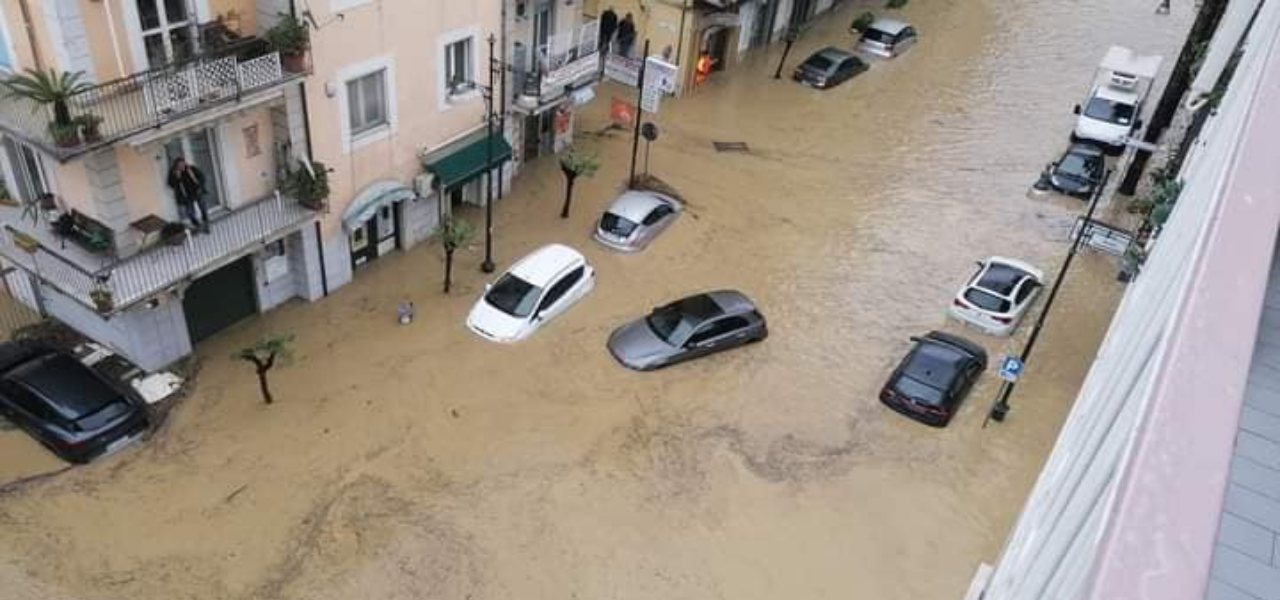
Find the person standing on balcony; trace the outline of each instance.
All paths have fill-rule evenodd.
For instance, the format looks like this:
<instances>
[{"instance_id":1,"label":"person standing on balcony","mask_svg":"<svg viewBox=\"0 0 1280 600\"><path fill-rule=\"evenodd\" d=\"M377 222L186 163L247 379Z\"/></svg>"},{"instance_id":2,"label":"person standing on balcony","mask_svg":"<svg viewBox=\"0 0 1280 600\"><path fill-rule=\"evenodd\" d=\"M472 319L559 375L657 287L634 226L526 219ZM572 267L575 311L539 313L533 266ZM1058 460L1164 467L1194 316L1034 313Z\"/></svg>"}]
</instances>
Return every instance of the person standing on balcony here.
<instances>
[{"instance_id":1,"label":"person standing on balcony","mask_svg":"<svg viewBox=\"0 0 1280 600\"><path fill-rule=\"evenodd\" d=\"M636 30L632 14L628 12L617 26L617 34L618 53L625 57L630 57L631 49L636 37Z\"/></svg>"},{"instance_id":2,"label":"person standing on balcony","mask_svg":"<svg viewBox=\"0 0 1280 600\"><path fill-rule=\"evenodd\" d=\"M618 27L618 18L616 13L610 5L600 16L599 33L599 49L603 55L607 56L610 51L614 35Z\"/></svg>"},{"instance_id":3,"label":"person standing on balcony","mask_svg":"<svg viewBox=\"0 0 1280 600\"><path fill-rule=\"evenodd\" d=\"M167 183L173 191L175 199L183 216L191 223L192 228L209 234L209 222L204 198L205 194L205 182L203 174L195 167L187 163L184 158L179 157L173 161Z\"/></svg>"}]
</instances>

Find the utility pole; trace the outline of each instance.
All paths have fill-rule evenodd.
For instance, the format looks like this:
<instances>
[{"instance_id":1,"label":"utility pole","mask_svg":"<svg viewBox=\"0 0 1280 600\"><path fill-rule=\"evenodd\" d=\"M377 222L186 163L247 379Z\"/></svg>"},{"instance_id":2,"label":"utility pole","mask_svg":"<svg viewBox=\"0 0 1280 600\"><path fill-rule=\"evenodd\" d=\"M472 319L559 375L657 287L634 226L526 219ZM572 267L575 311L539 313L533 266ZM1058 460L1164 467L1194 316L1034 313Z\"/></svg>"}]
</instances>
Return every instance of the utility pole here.
<instances>
[{"instance_id":1,"label":"utility pole","mask_svg":"<svg viewBox=\"0 0 1280 600\"><path fill-rule=\"evenodd\" d=\"M798 37L798 27L794 24L788 26L787 30L784 34L784 43L785 41L784 51L781 57L774 75L774 79L780 79L782 70L785 62L794 43Z\"/></svg>"},{"instance_id":2,"label":"utility pole","mask_svg":"<svg viewBox=\"0 0 1280 600\"><path fill-rule=\"evenodd\" d=\"M643 48L640 67L638 72L637 89L638 89L636 107L634 118L634 127L630 166L630 173L628 181L628 189L636 184L636 165L643 112L642 104L645 85L645 74L650 45L650 40L646 38Z\"/></svg>"},{"instance_id":3,"label":"utility pole","mask_svg":"<svg viewBox=\"0 0 1280 600\"><path fill-rule=\"evenodd\" d=\"M488 88L485 94L486 106L486 157L485 170L487 193L486 191L485 214L486 225L485 232L485 257L480 269L485 273L492 273L496 268L492 257L492 247L493 227L492 218L494 197L493 190L493 173L492 169L493 155L493 127L494 115L493 108L495 59L494 55L495 37L491 32L487 39L489 54L489 76Z\"/></svg>"},{"instance_id":4,"label":"utility pole","mask_svg":"<svg viewBox=\"0 0 1280 600\"><path fill-rule=\"evenodd\" d=\"M1079 230L1057 275L1045 303L1033 327L1031 335L1018 357L1024 365L1028 360L1067 273L1076 255L1083 244L1099 201L1110 179L1112 172L1109 168L1095 190ZM1002 385L983 425L984 429L990 420L1002 423L1010 408L1008 401L1014 389L1015 382L1005 380Z\"/></svg>"}]
</instances>

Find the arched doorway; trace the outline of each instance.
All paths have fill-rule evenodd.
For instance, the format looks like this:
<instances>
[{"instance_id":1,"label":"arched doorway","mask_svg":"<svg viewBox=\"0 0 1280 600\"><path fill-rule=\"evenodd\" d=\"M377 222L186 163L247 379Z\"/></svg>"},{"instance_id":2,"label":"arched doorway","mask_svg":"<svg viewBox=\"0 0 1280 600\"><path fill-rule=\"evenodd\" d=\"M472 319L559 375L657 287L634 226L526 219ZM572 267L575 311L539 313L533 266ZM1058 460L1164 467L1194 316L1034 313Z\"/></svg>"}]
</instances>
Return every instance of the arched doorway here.
<instances>
[{"instance_id":1,"label":"arched doorway","mask_svg":"<svg viewBox=\"0 0 1280 600\"><path fill-rule=\"evenodd\" d=\"M713 60L712 72L724 70L727 63L732 29L726 26L720 25L712 25L703 31L698 51L706 51Z\"/></svg>"}]
</instances>

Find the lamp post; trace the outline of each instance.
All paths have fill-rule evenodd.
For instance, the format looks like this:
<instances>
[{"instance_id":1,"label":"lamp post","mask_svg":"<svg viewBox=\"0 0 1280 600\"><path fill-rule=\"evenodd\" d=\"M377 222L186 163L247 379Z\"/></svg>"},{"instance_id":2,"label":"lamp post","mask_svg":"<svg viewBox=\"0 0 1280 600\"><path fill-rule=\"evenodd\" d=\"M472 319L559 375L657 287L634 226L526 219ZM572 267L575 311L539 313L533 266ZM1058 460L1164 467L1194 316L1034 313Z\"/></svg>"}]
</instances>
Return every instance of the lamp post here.
<instances>
[{"instance_id":1,"label":"lamp post","mask_svg":"<svg viewBox=\"0 0 1280 600\"><path fill-rule=\"evenodd\" d=\"M774 75L774 79L780 79L783 66L792 47L799 35L799 28L795 25L789 25L784 35L784 43L785 41L784 51L781 57Z\"/></svg>"},{"instance_id":2,"label":"lamp post","mask_svg":"<svg viewBox=\"0 0 1280 600\"><path fill-rule=\"evenodd\" d=\"M1043 308L1038 316L1028 340L1018 358L1024 365L1029 358L1056 297L1074 258L1083 244L1097 206L1112 173L1109 169L1104 175L1095 190L1084 218L1052 286ZM1008 401L1014 389L1015 382L1006 380L1002 385L984 423L984 428L991 419L1002 423L1010 408Z\"/></svg>"},{"instance_id":3,"label":"lamp post","mask_svg":"<svg viewBox=\"0 0 1280 600\"><path fill-rule=\"evenodd\" d=\"M482 272L491 273L495 270L495 266L492 255L492 248L493 226L492 220L493 208L493 175L492 171L493 153L492 133L494 116L493 111L494 72L495 68L494 55L495 36L491 32L487 39L489 54L488 75L489 79L488 85L483 91L486 107L486 154L485 171L486 183L485 220L485 258L481 265Z\"/></svg>"}]
</instances>

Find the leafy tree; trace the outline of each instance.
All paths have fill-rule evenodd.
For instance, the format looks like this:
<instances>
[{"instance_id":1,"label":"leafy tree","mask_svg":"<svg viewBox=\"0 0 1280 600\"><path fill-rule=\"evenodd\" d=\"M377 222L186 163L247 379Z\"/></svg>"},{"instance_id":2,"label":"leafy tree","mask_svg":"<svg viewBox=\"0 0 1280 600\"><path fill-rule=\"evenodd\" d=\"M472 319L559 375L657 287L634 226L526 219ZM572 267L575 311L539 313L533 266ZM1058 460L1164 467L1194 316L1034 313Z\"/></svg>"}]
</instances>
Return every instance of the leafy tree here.
<instances>
[{"instance_id":1,"label":"leafy tree","mask_svg":"<svg viewBox=\"0 0 1280 600\"><path fill-rule=\"evenodd\" d=\"M68 104L71 97L89 88L89 84L83 80L85 73L78 71L73 73L64 71L60 72L51 68L45 71L28 68L21 74L16 75L3 82L9 96L26 98L42 105L52 105L54 112L54 126L64 128L75 127Z\"/></svg>"},{"instance_id":2,"label":"leafy tree","mask_svg":"<svg viewBox=\"0 0 1280 600\"><path fill-rule=\"evenodd\" d=\"M452 278L453 255L458 248L467 244L474 233L474 227L467 221L450 217L442 224L441 240L445 253L445 268L444 293L450 293Z\"/></svg>"},{"instance_id":3,"label":"leafy tree","mask_svg":"<svg viewBox=\"0 0 1280 600\"><path fill-rule=\"evenodd\" d=\"M269 388L267 374L276 364L286 362L292 355L290 345L294 339L294 335L276 334L261 338L252 345L244 348L233 355L233 359L242 360L253 364L258 378L263 399L266 404L273 404L273 398Z\"/></svg>"},{"instance_id":4,"label":"leafy tree","mask_svg":"<svg viewBox=\"0 0 1280 600\"><path fill-rule=\"evenodd\" d=\"M564 203L560 215L561 219L569 217L574 183L579 176L592 176L599 168L600 162L596 154L581 152L571 147L560 160L560 166L566 180L566 190Z\"/></svg>"}]
</instances>

